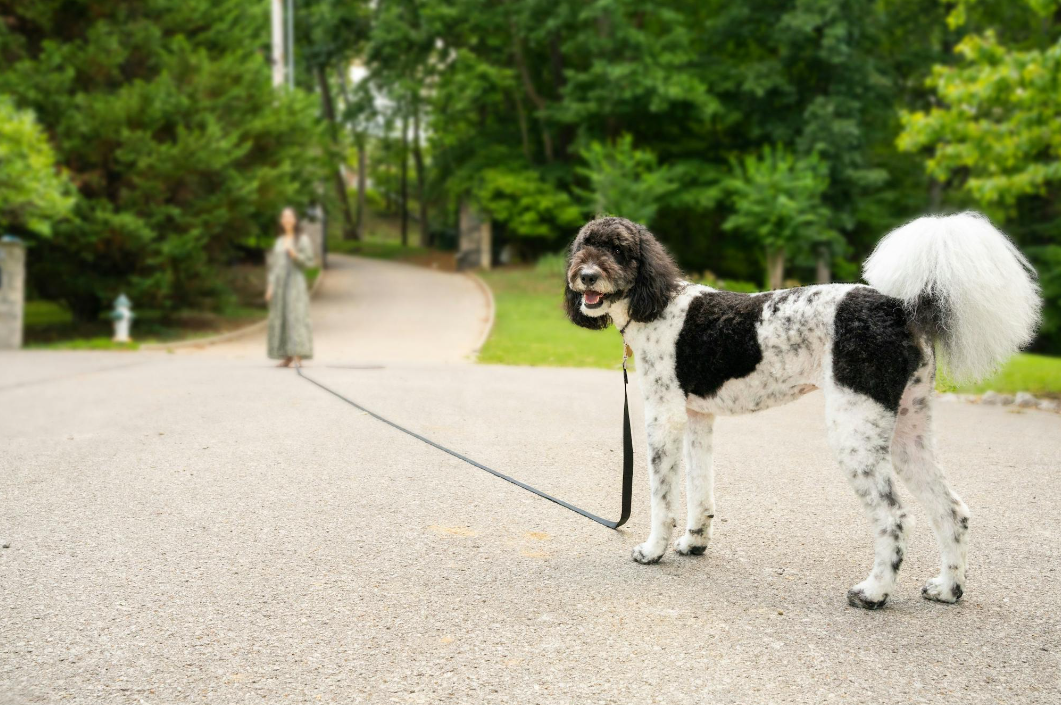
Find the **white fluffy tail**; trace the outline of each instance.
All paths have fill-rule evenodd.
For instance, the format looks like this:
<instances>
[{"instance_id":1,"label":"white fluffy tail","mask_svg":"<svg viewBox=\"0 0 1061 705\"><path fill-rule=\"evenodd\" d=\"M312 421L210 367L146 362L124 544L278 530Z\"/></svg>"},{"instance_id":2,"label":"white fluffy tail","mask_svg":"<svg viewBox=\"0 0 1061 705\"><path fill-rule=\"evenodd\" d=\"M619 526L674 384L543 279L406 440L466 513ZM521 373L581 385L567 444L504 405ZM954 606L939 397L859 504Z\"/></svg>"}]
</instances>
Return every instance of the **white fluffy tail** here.
<instances>
[{"instance_id":1,"label":"white fluffy tail","mask_svg":"<svg viewBox=\"0 0 1061 705\"><path fill-rule=\"evenodd\" d=\"M957 215L922 217L894 230L882 239L863 266L863 276L868 283L882 293L900 299L914 314L916 322L930 329L940 343L942 363L955 382L981 379L996 370L1000 364L1032 340L1040 320L1041 302L1033 268L1012 242L981 214L966 212Z\"/></svg>"}]
</instances>

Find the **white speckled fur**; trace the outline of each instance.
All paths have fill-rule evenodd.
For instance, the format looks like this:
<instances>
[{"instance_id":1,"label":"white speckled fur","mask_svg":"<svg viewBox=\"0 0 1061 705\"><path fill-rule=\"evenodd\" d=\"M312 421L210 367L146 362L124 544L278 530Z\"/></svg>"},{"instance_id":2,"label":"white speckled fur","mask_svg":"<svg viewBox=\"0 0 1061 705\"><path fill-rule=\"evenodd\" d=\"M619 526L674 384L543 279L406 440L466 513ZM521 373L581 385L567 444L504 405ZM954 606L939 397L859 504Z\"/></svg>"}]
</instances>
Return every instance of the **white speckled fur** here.
<instances>
[{"instance_id":1,"label":"white speckled fur","mask_svg":"<svg viewBox=\"0 0 1061 705\"><path fill-rule=\"evenodd\" d=\"M865 266L865 277L877 291L857 285L827 285L741 297L681 281L676 264L644 226L616 217L601 217L584 225L571 247L564 302L568 318L581 327L598 330L613 322L636 354L644 401L651 491L651 524L648 539L633 550L634 561L652 564L663 557L675 525L679 458L686 457L687 529L674 545L679 554L701 555L710 539L715 510L711 458L715 416L748 413L790 402L816 388L824 392L828 441L874 528L874 563L867 578L847 591L850 604L872 610L884 605L894 588L905 551L906 517L893 482L896 474L929 513L942 557L941 574L927 582L921 592L928 599L951 603L963 596L969 510L948 485L934 457L930 407L934 388L936 342L955 375L975 377L991 370L1033 337L1041 305L1032 269L1014 245L983 216L969 213L919 219L885 236ZM594 309L585 306L588 293L607 294Z\"/></svg>"},{"instance_id":2,"label":"white speckled fur","mask_svg":"<svg viewBox=\"0 0 1061 705\"><path fill-rule=\"evenodd\" d=\"M924 296L930 298L941 314L939 339L943 362L951 378L959 381L980 379L991 373L1004 361L1032 340L1038 327L1042 303L1032 266L1015 245L982 214L967 212L951 215L922 217L894 230L882 239L863 266L864 279L882 293L903 300L912 310L922 305Z\"/></svg>"},{"instance_id":3,"label":"white speckled fur","mask_svg":"<svg viewBox=\"0 0 1061 705\"><path fill-rule=\"evenodd\" d=\"M965 576L965 540L969 511L948 486L933 458L929 407L934 365L931 344L922 345L923 365L906 391L898 415L865 396L839 386L833 381L831 356L835 312L840 300L857 285L828 285L804 289L818 296L794 296L765 307L756 332L763 358L752 374L727 381L711 398L685 397L676 378L676 342L692 299L713 289L686 283L657 320L648 323L630 322L624 299L610 302L602 309L582 311L588 315L609 315L635 353L644 396L651 485L651 527L648 539L633 550L634 561L656 563L666 551L676 519L678 465L684 450L686 469L687 518L685 531L674 546L683 555L703 553L710 540L715 510L711 462L712 427L715 416L748 413L790 402L817 388L826 395L828 438L837 458L873 525L875 540L874 564L867 578L849 591L849 601L864 607L880 607L893 591L905 548L905 515L893 486L893 456L900 478L930 512L943 558L942 575L928 582L922 592L928 598L952 603L960 596Z\"/></svg>"}]
</instances>

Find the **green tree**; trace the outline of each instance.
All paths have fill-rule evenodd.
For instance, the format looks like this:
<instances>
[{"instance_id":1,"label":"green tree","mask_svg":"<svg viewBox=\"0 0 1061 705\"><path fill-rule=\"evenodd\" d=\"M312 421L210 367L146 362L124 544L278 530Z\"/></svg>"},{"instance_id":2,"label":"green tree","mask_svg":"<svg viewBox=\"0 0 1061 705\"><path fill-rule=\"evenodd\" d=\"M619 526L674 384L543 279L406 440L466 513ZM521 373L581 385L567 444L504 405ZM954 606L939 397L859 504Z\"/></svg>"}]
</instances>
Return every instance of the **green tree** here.
<instances>
[{"instance_id":1,"label":"green tree","mask_svg":"<svg viewBox=\"0 0 1061 705\"><path fill-rule=\"evenodd\" d=\"M437 3L412 0L388 0L375 6L371 36L365 51L366 64L371 71L366 87L387 97L388 101L371 103L376 110L386 112L387 122L398 126L397 137L401 149L396 150L398 178L398 200L402 243L407 244L409 213L409 161L412 157L420 246L430 245L429 200L424 143L424 126L428 119L429 97L438 64L436 29L432 23L431 13L441 9Z\"/></svg>"},{"instance_id":2,"label":"green tree","mask_svg":"<svg viewBox=\"0 0 1061 705\"><path fill-rule=\"evenodd\" d=\"M579 227L583 215L568 194L541 180L534 170L485 169L473 192L477 200L498 222L507 227L510 233L519 237L544 239L548 241L554 239L557 231Z\"/></svg>"},{"instance_id":3,"label":"green tree","mask_svg":"<svg viewBox=\"0 0 1061 705\"><path fill-rule=\"evenodd\" d=\"M644 224L651 224L658 210L679 185L672 168L659 165L656 156L651 151L634 148L632 138L628 133L609 145L594 141L580 152L587 165L575 169L590 184L588 189L578 191L583 198L588 212L594 215L609 214L621 216Z\"/></svg>"},{"instance_id":4,"label":"green tree","mask_svg":"<svg viewBox=\"0 0 1061 705\"><path fill-rule=\"evenodd\" d=\"M427 136L425 170L442 218L455 221L456 201L470 195L489 200L500 237L535 243L529 251L554 249L574 233L549 208L620 211L647 221L688 270L707 268L726 278L756 278L764 249L757 239L754 251L722 225L755 219L808 220L807 243L790 243L770 257L775 276L782 265L798 278L811 279L815 262L832 266L844 280L858 277L858 262L887 230L925 211L967 205L981 176L964 164L947 173L924 170L920 153L896 149L901 109L931 114L952 104L926 82L936 66L962 68L966 60L952 51L967 34L982 36L993 27L999 46L1043 54L1042 77L1021 74L1020 81L1040 80L1045 101L1050 77L1058 75L1049 52L1056 40L1057 0L1029 0L1040 12L1010 0L745 0L661 0L652 4L630 0L384 0L374 5L370 84L397 124L409 112L411 89L423 100ZM1021 245L1045 264L1059 217L1050 164L1040 153L1036 168L1019 176L1043 181L1043 190L1017 197L1010 215ZM733 156L752 155L773 165L762 178L785 196L779 204L730 191ZM989 146L1003 176L1016 178L1009 146ZM985 94L976 118L990 122L1009 108ZM1057 132L1027 121L1028 150ZM399 185L402 151L394 149L394 181ZM1028 120L1053 118L1025 103ZM739 159L739 181L749 179L746 161ZM949 25L946 17L956 6L963 16ZM787 146L781 156L764 156L777 144ZM989 134L1003 142L1011 136L1002 129ZM379 140L398 142L396 127ZM1010 100L1025 100L1021 82ZM1025 64L1007 64L1006 69L1024 71Z\"/></svg>"},{"instance_id":5,"label":"green tree","mask_svg":"<svg viewBox=\"0 0 1061 705\"><path fill-rule=\"evenodd\" d=\"M54 151L31 112L18 110L10 98L0 95L0 233L25 232L49 237L53 222L67 216L73 204L72 189L68 181L56 168Z\"/></svg>"},{"instance_id":6,"label":"green tree","mask_svg":"<svg viewBox=\"0 0 1061 705\"><path fill-rule=\"evenodd\" d=\"M1056 126L1061 123L1058 78L1061 74L1061 27L1058 23L1059 0L1029 0L1022 6L1024 15L1002 26L1017 46L1006 46L994 29L968 34L955 45L958 65L936 65L927 83L937 98L934 108L902 111L903 132L897 140L900 150L924 154L927 174L958 189L965 199L1001 218L1040 270L1043 293L1047 301L1041 334L1046 346L1061 347L1061 246L1061 135ZM948 20L953 28L963 27L985 9L981 4L967 0L958 3ZM1014 32L1019 27L1035 28Z\"/></svg>"},{"instance_id":7,"label":"green tree","mask_svg":"<svg viewBox=\"0 0 1061 705\"><path fill-rule=\"evenodd\" d=\"M834 243L840 238L829 225L831 213L821 199L829 186L826 165L816 157L798 158L781 146L765 146L759 154L751 154L732 162L733 175L726 184L732 196L734 211L723 223L724 230L738 232L759 245L765 256L767 289L781 288L787 258L805 254L817 247Z\"/></svg>"},{"instance_id":8,"label":"green tree","mask_svg":"<svg viewBox=\"0 0 1061 705\"><path fill-rule=\"evenodd\" d=\"M348 73L352 61L364 52L371 26L368 2L344 0L302 0L297 6L295 26L296 65L299 85L318 92L321 103L322 113L328 125L328 134L336 161L348 152L351 140L344 124L347 117L343 109L348 109L352 100L347 87ZM347 238L360 238L363 216L359 211L357 223L351 210L342 165L332 173L336 204L341 218L343 234ZM354 142L363 148L363 134L355 129L352 136ZM359 171L363 173L364 165L359 158Z\"/></svg>"},{"instance_id":9,"label":"green tree","mask_svg":"<svg viewBox=\"0 0 1061 705\"><path fill-rule=\"evenodd\" d=\"M215 274L217 266L233 257L241 243L253 245L260 235L273 233L277 211L286 203L300 208L314 201L322 176L324 148L315 100L299 92L274 92L261 48L268 35L267 4L241 0L44 0L5 6L0 27L0 52L6 67L0 74L0 89L34 111L53 139L57 155L79 192L71 218L56 224L52 238L40 241L30 264L30 278L41 295L66 301L78 319L96 319L103 305L119 291L125 291L141 306L167 310L214 305L223 294Z\"/></svg>"},{"instance_id":10,"label":"green tree","mask_svg":"<svg viewBox=\"0 0 1061 705\"><path fill-rule=\"evenodd\" d=\"M737 3L715 2L700 44L711 57L706 68L707 82L714 87L723 107L721 146L742 154L768 144L790 144L798 157L816 154L828 170L829 186L823 197L829 207L831 226L849 236L861 228L877 231L873 207L886 181L886 173L876 162L875 143L894 139L890 106L894 89L879 51L883 20L880 6L856 0L753 0Z\"/></svg>"},{"instance_id":11,"label":"green tree","mask_svg":"<svg viewBox=\"0 0 1061 705\"><path fill-rule=\"evenodd\" d=\"M927 111L904 111L903 116L904 131L898 140L899 148L909 151L932 147L926 167L934 177L947 180L960 170L967 173L962 186L979 202L993 206L1012 207L1020 197L1045 194L1051 186L1061 180L1061 133L1055 128L1061 119L1061 103L1058 99L1058 78L1061 74L1061 40L1044 49L1014 50L1001 45L994 32L967 36L954 49L963 60L959 66L936 66L930 81L942 105Z\"/></svg>"}]
</instances>

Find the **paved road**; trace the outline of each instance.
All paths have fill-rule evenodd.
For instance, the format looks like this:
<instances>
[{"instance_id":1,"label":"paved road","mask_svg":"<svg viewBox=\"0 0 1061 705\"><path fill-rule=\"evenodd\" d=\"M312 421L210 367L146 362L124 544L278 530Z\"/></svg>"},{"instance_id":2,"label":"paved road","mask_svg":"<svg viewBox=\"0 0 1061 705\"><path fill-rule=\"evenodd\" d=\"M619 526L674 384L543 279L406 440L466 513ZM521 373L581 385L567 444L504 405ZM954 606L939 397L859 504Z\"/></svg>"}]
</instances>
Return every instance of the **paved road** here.
<instances>
[{"instance_id":1,"label":"paved road","mask_svg":"<svg viewBox=\"0 0 1061 705\"><path fill-rule=\"evenodd\" d=\"M313 301L312 314L315 332L315 358L322 362L450 363L466 361L487 331L489 320L487 296L482 284L470 277L396 263L333 254L329 256L329 268ZM180 352L256 361L261 359L265 344L263 333L205 348L182 348Z\"/></svg>"},{"instance_id":2,"label":"paved road","mask_svg":"<svg viewBox=\"0 0 1061 705\"><path fill-rule=\"evenodd\" d=\"M927 520L918 508L900 588L885 610L871 613L846 606L845 589L862 578L871 557L869 527L825 445L821 395L813 394L788 407L718 422L718 523L715 543L703 558L668 556L657 567L632 564L627 554L647 531L647 492L636 493L633 520L620 532L611 532L400 434L264 360L221 350L198 355L25 353L1 355L0 541L11 545L0 552L0 703L44 702L699 703L807 702L1056 703L1061 682L1061 598L1059 594L1061 417L952 403L939 404L940 456L975 515L967 597L956 607L924 602L917 591L937 562ZM617 511L621 383L616 371L515 368L405 361L382 369L353 369L337 358L315 362L306 372L428 435L541 487L611 516ZM355 296L345 318L317 316L318 350L350 350L335 342L367 315ZM393 270L427 298L446 275ZM383 265L355 266L387 288ZM647 486L639 433L637 488ZM383 359L364 347L352 362Z\"/></svg>"}]
</instances>

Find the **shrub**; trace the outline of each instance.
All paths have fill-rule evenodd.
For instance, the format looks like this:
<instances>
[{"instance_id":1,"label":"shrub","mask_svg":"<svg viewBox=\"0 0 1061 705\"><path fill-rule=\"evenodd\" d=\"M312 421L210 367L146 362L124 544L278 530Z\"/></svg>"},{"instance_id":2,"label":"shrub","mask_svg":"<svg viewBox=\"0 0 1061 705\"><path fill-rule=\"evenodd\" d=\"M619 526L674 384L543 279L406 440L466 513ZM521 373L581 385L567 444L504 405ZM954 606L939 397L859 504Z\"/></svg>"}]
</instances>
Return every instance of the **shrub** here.
<instances>
[{"instance_id":1,"label":"shrub","mask_svg":"<svg viewBox=\"0 0 1061 705\"><path fill-rule=\"evenodd\" d=\"M93 320L118 291L125 291L138 305L170 312L223 298L215 268L232 255L238 241L255 232L272 233L277 212L284 205L304 206L313 201L322 173L323 151L315 100L295 91L276 92L270 85L268 66L256 49L268 26L267 5L251 9L239 0L189 0L183 3L124 0L92 4L42 0L7 10L0 41L5 66L0 75L0 90L10 93L22 105L32 108L53 139L59 160L68 170L79 192L70 218L55 225L52 238L36 237L29 272L32 284L46 298L65 301L78 319Z\"/></svg>"}]
</instances>

